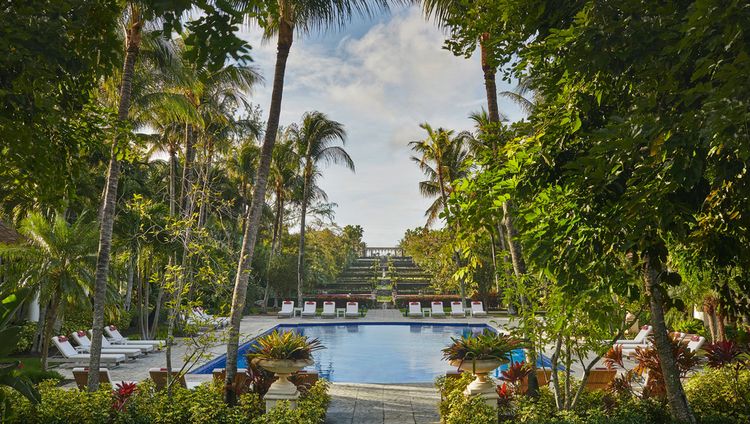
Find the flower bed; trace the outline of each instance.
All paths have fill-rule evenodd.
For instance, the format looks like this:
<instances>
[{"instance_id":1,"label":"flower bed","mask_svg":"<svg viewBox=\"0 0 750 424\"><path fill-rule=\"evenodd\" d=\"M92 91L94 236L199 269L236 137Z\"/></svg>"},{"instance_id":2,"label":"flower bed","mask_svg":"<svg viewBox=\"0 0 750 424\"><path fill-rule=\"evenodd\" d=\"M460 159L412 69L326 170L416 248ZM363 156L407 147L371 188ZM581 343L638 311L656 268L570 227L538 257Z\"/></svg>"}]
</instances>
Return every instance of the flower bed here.
<instances>
[{"instance_id":1,"label":"flower bed","mask_svg":"<svg viewBox=\"0 0 750 424\"><path fill-rule=\"evenodd\" d=\"M42 397L41 403L35 406L12 390L2 389L10 402L11 409L4 422L11 423L109 424L140 423L184 423L219 424L230 423L243 424L324 423L327 406L330 401L327 381L320 380L299 398L297 409L291 410L283 403L269 412L264 412L264 403L256 393L241 394L237 407L230 407L223 403L220 386L212 384L201 385L193 391L179 387L173 388L171 398L167 397L166 391L156 391L153 383L147 380L128 390L113 391L103 388L95 392L88 392L56 388L52 382L41 383L39 387Z\"/></svg>"}]
</instances>

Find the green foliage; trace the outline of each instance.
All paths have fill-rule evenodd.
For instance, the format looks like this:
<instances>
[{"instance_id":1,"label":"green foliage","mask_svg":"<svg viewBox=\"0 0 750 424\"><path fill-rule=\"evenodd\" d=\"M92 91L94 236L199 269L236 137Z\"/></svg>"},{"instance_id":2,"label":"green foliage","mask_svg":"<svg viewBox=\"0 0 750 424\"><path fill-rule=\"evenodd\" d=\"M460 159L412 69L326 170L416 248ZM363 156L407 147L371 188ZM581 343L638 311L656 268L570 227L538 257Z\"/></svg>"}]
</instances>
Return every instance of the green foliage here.
<instances>
[{"instance_id":1,"label":"green foliage","mask_svg":"<svg viewBox=\"0 0 750 424\"><path fill-rule=\"evenodd\" d=\"M438 406L443 422L447 424L484 424L496 422L497 416L497 411L478 398L466 398L462 392L474 378L470 373L464 373L456 378L439 377L436 381L436 385L441 395L441 400Z\"/></svg>"},{"instance_id":2,"label":"green foliage","mask_svg":"<svg viewBox=\"0 0 750 424\"><path fill-rule=\"evenodd\" d=\"M739 369L734 366L726 366L722 368L716 369L705 368L691 377L685 385L685 391L691 406L702 422L706 424L733 423L746 423L750 421L750 369Z\"/></svg>"},{"instance_id":3,"label":"green foliage","mask_svg":"<svg viewBox=\"0 0 750 424\"><path fill-rule=\"evenodd\" d=\"M210 384L202 385L192 391L176 386L170 399L165 391L156 391L152 382L146 381L140 384L121 409L113 409L115 398L112 390L103 387L95 392L89 392L56 388L52 382L41 383L42 402L36 407L16 394L8 393L14 406L13 413L4 422L11 424L36 424L57 423L80 424L126 424L158 424L181 423L210 424L294 424L299 423L318 424L323 422L330 399L327 382L320 380L303 394L295 411L282 406L265 414L263 402L257 394L241 394L237 407L229 407L224 403L221 394L221 386Z\"/></svg>"},{"instance_id":4,"label":"green foliage","mask_svg":"<svg viewBox=\"0 0 750 424\"><path fill-rule=\"evenodd\" d=\"M484 330L483 334L462 336L461 338L452 338L452 344L442 350L443 354L443 359L450 361L469 361L490 359L494 359L502 362L506 362L510 360L509 354L515 349L522 347L521 341L508 335L494 332L490 330Z\"/></svg>"},{"instance_id":5,"label":"green foliage","mask_svg":"<svg viewBox=\"0 0 750 424\"><path fill-rule=\"evenodd\" d=\"M318 339L310 339L293 331L281 332L274 330L273 332L265 336L256 339L247 356L249 360L269 359L290 360L305 360L312 359L312 352L325 348Z\"/></svg>"},{"instance_id":6,"label":"green foliage","mask_svg":"<svg viewBox=\"0 0 750 424\"><path fill-rule=\"evenodd\" d=\"M36 335L38 324L34 322L27 322L21 325L21 329L18 335L18 340L15 346L13 353L19 354L28 352L31 348L33 344L33 340L35 335Z\"/></svg>"}]
</instances>

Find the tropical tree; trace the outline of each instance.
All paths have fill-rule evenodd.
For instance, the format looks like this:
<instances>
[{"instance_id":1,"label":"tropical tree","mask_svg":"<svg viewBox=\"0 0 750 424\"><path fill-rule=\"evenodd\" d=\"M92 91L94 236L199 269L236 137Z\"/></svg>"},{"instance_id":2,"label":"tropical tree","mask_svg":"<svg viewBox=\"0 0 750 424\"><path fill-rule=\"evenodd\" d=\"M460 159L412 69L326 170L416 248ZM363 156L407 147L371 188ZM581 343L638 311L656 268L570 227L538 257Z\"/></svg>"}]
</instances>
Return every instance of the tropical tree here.
<instances>
[{"instance_id":1,"label":"tropical tree","mask_svg":"<svg viewBox=\"0 0 750 424\"><path fill-rule=\"evenodd\" d=\"M312 1L290 0L278 0L272 12L265 15L266 10L255 10L256 16L263 16L264 34L266 38L277 37L277 51L271 99L254 189L252 206L248 212L237 271L232 303L231 322L227 346L227 363L226 382L229 387L236 373L236 364L239 341L239 329L247 293L250 268L255 250L259 225L263 208L271 162L280 118L286 64L296 31L303 34L319 29L341 27L355 14L367 16L377 9L387 9L388 0L318 0ZM226 401L232 405L236 399L236 394L229 389L226 394Z\"/></svg>"},{"instance_id":2,"label":"tropical tree","mask_svg":"<svg viewBox=\"0 0 750 424\"><path fill-rule=\"evenodd\" d=\"M79 304L88 300L95 260L94 254L96 245L96 228L87 215L83 214L69 224L59 212L50 221L39 213L32 213L21 221L17 231L24 237L25 243L10 245L0 245L0 255L8 258L15 270L17 284L26 287L33 287L40 292L40 304L46 305L44 313L45 320L42 330L42 345L41 360L42 368L46 370L50 343L55 322L59 317L59 312L63 303Z\"/></svg>"},{"instance_id":3,"label":"tropical tree","mask_svg":"<svg viewBox=\"0 0 750 424\"><path fill-rule=\"evenodd\" d=\"M322 176L321 165L342 164L351 170L355 170L354 162L346 151L341 147L333 144L339 141L345 145L346 134L343 125L336 121L331 120L321 112L314 111L305 113L299 126L293 126L289 128L289 137L294 144L298 156L301 160L303 187L301 202L299 244L297 271L297 292L298 304L302 304L305 267L305 237L307 209L313 197L313 188L317 179Z\"/></svg>"}]
</instances>

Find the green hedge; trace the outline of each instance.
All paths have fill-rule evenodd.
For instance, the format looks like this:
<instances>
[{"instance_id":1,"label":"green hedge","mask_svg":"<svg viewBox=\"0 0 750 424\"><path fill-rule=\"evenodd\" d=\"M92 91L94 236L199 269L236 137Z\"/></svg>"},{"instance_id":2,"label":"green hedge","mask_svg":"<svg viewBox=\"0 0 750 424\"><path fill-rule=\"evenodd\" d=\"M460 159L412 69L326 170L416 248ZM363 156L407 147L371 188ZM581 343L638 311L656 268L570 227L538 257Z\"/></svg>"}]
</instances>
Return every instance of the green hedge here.
<instances>
[{"instance_id":1,"label":"green hedge","mask_svg":"<svg viewBox=\"0 0 750 424\"><path fill-rule=\"evenodd\" d=\"M149 380L139 384L137 389L120 410L115 408L115 396L111 390L103 388L96 392L86 392L75 389L67 390L54 387L53 382L45 382L39 385L43 401L38 405L33 405L13 391L2 389L9 398L11 407L4 422L24 424L123 424L127 423L140 424L192 423L199 424L280 424L293 423L314 424L323 423L330 398L328 394L328 383L321 380L302 396L295 411L282 404L267 414L264 413L264 402L255 394L242 395L237 406L229 407L223 402L220 389L217 385L203 385L193 390L178 388L173 389L172 397L168 399L166 391L156 391Z\"/></svg>"},{"instance_id":2,"label":"green hedge","mask_svg":"<svg viewBox=\"0 0 750 424\"><path fill-rule=\"evenodd\" d=\"M705 369L690 378L685 385L686 394L690 404L696 414L704 424L734 423L743 424L750 423L750 370L736 368L732 365L717 369Z\"/></svg>"}]
</instances>

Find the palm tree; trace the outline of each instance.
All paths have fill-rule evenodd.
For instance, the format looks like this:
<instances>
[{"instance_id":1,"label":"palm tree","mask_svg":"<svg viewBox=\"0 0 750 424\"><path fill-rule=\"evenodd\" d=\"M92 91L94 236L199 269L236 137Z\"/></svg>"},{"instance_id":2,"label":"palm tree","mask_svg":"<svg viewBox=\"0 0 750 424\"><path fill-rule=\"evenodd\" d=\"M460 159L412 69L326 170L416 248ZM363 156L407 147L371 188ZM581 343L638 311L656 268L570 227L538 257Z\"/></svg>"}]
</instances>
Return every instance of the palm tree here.
<instances>
[{"instance_id":1,"label":"palm tree","mask_svg":"<svg viewBox=\"0 0 750 424\"><path fill-rule=\"evenodd\" d=\"M265 19L265 37L270 38L275 35L277 39L277 51L270 107L253 194L253 202L248 214L238 264L232 302L230 328L228 333L226 383L229 388L236 374L236 365L239 342L239 329L245 302L249 277L249 269L254 253L265 196L272 155L279 125L286 63L293 40L295 30L299 33L308 33L314 30L343 26L354 14L368 16L376 9L387 9L389 0L277 0L277 7L273 8L273 14ZM230 405L236 402L236 394L231 390L226 390L226 400ZM392 0L399 3L407 0ZM254 11L264 13L263 9Z\"/></svg>"},{"instance_id":2,"label":"palm tree","mask_svg":"<svg viewBox=\"0 0 750 424\"><path fill-rule=\"evenodd\" d=\"M427 132L427 137L423 140L410 142L411 149L420 155L411 157L423 172L428 179L419 183L420 191L424 197L437 197L425 214L427 218L427 226L431 225L442 211L449 218L451 214L448 198L453 190L452 182L466 176L465 164L469 156L468 146L475 141L469 132L462 132L454 136L454 131L439 128L435 131L428 123L424 123L419 126ZM462 278L460 282L460 287L462 302L466 301L465 284ZM458 252L454 252L454 259L458 265L460 263Z\"/></svg>"},{"instance_id":3,"label":"palm tree","mask_svg":"<svg viewBox=\"0 0 750 424\"><path fill-rule=\"evenodd\" d=\"M313 194L312 188L316 185L315 180L321 176L320 164L342 164L354 172L355 167L353 161L347 152L341 146L333 145L338 141L345 145L346 134L342 124L336 121L331 120L321 112L314 111L303 114L301 126L290 127L290 139L294 142L297 153L301 160L303 184L303 189L301 202L299 243L297 281L298 304L302 304L304 280L305 229L307 209Z\"/></svg>"},{"instance_id":4,"label":"palm tree","mask_svg":"<svg viewBox=\"0 0 750 424\"><path fill-rule=\"evenodd\" d=\"M46 304L45 319L42 331L42 355L41 360L42 368L46 370L49 347L54 324L58 317L60 308L64 301L74 303L88 300L88 292L95 261L94 253L96 246L96 226L90 222L85 214L80 215L72 224L68 224L62 214L58 214L50 221L38 213L32 213L20 222L18 231L26 239L25 243L10 245L0 245L0 255L13 259L19 269L19 282L28 287L36 287L40 293L40 304Z\"/></svg>"},{"instance_id":5,"label":"palm tree","mask_svg":"<svg viewBox=\"0 0 750 424\"><path fill-rule=\"evenodd\" d=\"M442 128L434 129L426 122L419 126L427 132L427 137L423 140L410 142L411 149L420 155L411 157L428 179L419 183L420 191L424 197L436 197L435 201L430 205L425 214L427 218L427 226L432 225L442 211L449 213L448 198L453 190L451 183L456 180L466 176L465 164L469 154L468 147L475 141L469 132L461 132L454 136L453 130L446 130Z\"/></svg>"},{"instance_id":6,"label":"palm tree","mask_svg":"<svg viewBox=\"0 0 750 424\"><path fill-rule=\"evenodd\" d=\"M107 282L109 274L110 255L120 167L118 160L118 140L114 139L112 143L104 194L102 198L102 204L99 215L100 219L100 227L96 271L94 281L94 303L92 333L89 368L94 370L99 369L102 343ZM127 121L130 106L132 86L135 66L140 47L144 22L140 7L133 3L129 3L126 27L126 44L124 62L121 81L118 114L118 120ZM87 386L90 392L99 388L99 373L93 372L89 374Z\"/></svg>"}]
</instances>

